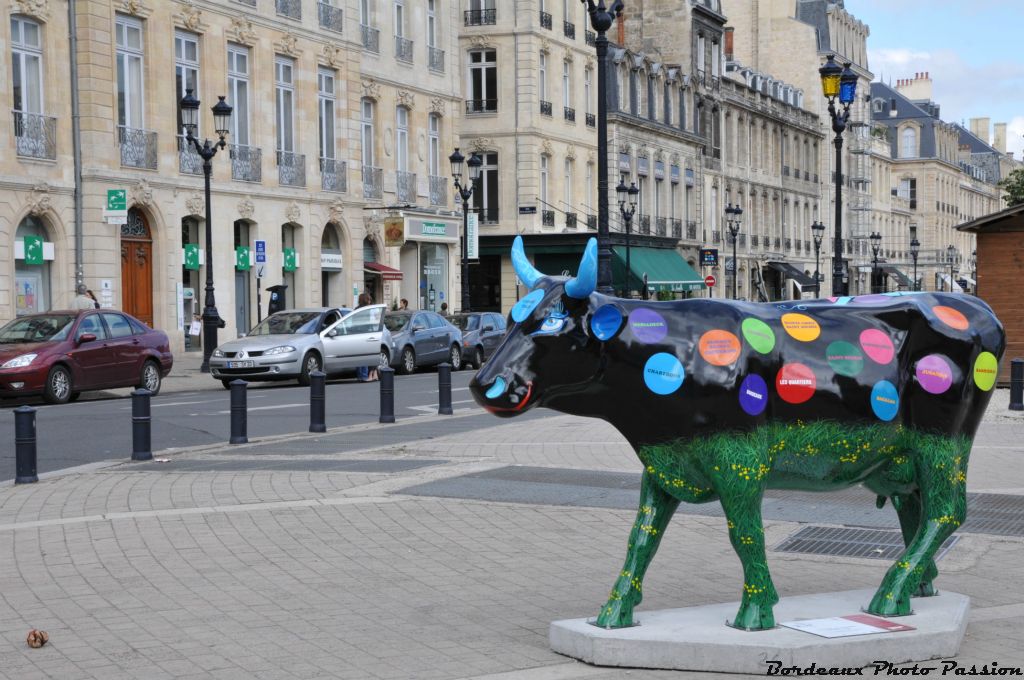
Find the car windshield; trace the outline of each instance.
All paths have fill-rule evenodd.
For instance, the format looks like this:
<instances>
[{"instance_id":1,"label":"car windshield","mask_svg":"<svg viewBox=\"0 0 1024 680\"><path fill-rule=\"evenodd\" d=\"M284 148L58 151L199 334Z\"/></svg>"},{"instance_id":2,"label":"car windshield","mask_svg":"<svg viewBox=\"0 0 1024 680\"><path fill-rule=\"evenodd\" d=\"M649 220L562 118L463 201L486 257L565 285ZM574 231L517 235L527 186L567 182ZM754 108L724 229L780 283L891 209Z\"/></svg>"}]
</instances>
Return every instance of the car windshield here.
<instances>
[{"instance_id":1,"label":"car windshield","mask_svg":"<svg viewBox=\"0 0 1024 680\"><path fill-rule=\"evenodd\" d=\"M75 314L51 314L49 315L39 315L17 318L0 328L0 344L10 344L30 342L60 341L66 339L76 318Z\"/></svg>"},{"instance_id":2,"label":"car windshield","mask_svg":"<svg viewBox=\"0 0 1024 680\"><path fill-rule=\"evenodd\" d=\"M311 334L316 332L321 314L317 312L286 311L276 313L265 319L249 332L248 336L258 336L280 334Z\"/></svg>"},{"instance_id":3,"label":"car windshield","mask_svg":"<svg viewBox=\"0 0 1024 680\"><path fill-rule=\"evenodd\" d=\"M450 317L449 320L452 324L464 331L471 331L476 330L479 326L479 317L474 315L472 316L458 316Z\"/></svg>"},{"instance_id":4,"label":"car windshield","mask_svg":"<svg viewBox=\"0 0 1024 680\"><path fill-rule=\"evenodd\" d=\"M390 332L399 332L405 329L411 319L411 315L401 314L397 315L393 314L385 315L384 321L385 325Z\"/></svg>"}]
</instances>

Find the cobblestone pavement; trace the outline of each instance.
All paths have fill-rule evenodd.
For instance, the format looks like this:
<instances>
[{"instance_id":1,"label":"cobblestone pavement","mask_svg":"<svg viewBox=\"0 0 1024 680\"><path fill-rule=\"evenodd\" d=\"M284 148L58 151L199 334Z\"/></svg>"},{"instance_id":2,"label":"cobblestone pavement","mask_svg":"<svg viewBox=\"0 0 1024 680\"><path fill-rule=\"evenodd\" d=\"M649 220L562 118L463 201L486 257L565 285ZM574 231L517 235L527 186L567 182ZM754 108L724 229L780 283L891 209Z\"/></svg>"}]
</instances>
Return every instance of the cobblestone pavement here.
<instances>
[{"instance_id":1,"label":"cobblestone pavement","mask_svg":"<svg viewBox=\"0 0 1024 680\"><path fill-rule=\"evenodd\" d=\"M620 567L634 513L620 510L502 503L406 496L400 490L415 484L513 464L594 470L639 471L640 465L618 434L602 423L558 416L528 421L495 421L495 427L404 445L357 452L258 456L256 447L209 448L176 454L163 464L93 466L22 486L0 485L0 677L13 679L358 679L595 680L693 677L689 674L590 667L552 653L546 644L549 621L595 614ZM1024 539L966 533L940 563L939 588L970 594L974 611L958 662L1024 666ZM738 600L741 574L721 518L678 514L647 577L642 610ZM771 553L769 559L780 595L876 587L888 565L876 560ZM972 458L970 489L1024 494L1020 418L993 412L981 431ZM311 469L326 460L429 462L415 469L398 465L392 473ZM789 521L766 524L767 543L774 546L800 526ZM50 644L30 650L23 640L32 627L49 631ZM284 465L273 471L245 464L256 459ZM198 469L207 461L215 471L183 472L182 461Z\"/></svg>"}]
</instances>

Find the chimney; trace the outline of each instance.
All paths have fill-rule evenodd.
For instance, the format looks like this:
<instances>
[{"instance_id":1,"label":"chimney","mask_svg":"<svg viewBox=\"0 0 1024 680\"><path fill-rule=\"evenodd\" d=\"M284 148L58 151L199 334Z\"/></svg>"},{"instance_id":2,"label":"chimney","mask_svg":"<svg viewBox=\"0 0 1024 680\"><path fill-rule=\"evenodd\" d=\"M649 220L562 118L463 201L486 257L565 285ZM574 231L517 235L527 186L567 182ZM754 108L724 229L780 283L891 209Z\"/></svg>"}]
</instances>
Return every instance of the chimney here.
<instances>
[{"instance_id":1,"label":"chimney","mask_svg":"<svg viewBox=\"0 0 1024 680\"><path fill-rule=\"evenodd\" d=\"M724 32L724 57L727 62L732 62L734 59L734 27L725 27Z\"/></svg>"},{"instance_id":2,"label":"chimney","mask_svg":"<svg viewBox=\"0 0 1024 680\"><path fill-rule=\"evenodd\" d=\"M1006 153L1007 127L1007 123L996 123L994 126L994 137L992 145L996 150L1002 153Z\"/></svg>"},{"instance_id":3,"label":"chimney","mask_svg":"<svg viewBox=\"0 0 1024 680\"><path fill-rule=\"evenodd\" d=\"M988 144L989 141L990 119L991 118L983 117L969 119L970 130L972 134Z\"/></svg>"}]
</instances>

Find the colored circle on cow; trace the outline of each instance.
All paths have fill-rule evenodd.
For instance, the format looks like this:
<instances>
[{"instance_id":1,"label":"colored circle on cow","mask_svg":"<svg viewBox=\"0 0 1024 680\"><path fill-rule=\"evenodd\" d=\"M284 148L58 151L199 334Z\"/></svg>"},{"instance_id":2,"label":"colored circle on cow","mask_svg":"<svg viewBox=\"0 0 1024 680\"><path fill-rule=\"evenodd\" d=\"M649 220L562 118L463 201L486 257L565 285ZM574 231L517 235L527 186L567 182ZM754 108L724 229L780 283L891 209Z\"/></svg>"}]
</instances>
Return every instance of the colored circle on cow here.
<instances>
[{"instance_id":1,"label":"colored circle on cow","mask_svg":"<svg viewBox=\"0 0 1024 680\"><path fill-rule=\"evenodd\" d=\"M936 306L931 309L940 320L947 325L957 330L965 330L969 327L969 323L965 315L957 309L947 306Z\"/></svg>"},{"instance_id":2,"label":"colored circle on cow","mask_svg":"<svg viewBox=\"0 0 1024 680\"><path fill-rule=\"evenodd\" d=\"M998 361L994 354L986 351L979 354L975 361L973 372L974 381L978 388L984 391L990 391L994 386L996 381L998 370Z\"/></svg>"},{"instance_id":3,"label":"colored circle on cow","mask_svg":"<svg viewBox=\"0 0 1024 680\"><path fill-rule=\"evenodd\" d=\"M915 372L919 384L928 392L934 394L941 394L947 391L952 384L953 372L947 360L940 355L932 354L921 359L916 363Z\"/></svg>"},{"instance_id":4,"label":"colored circle on cow","mask_svg":"<svg viewBox=\"0 0 1024 680\"><path fill-rule=\"evenodd\" d=\"M864 368L864 358L860 349L848 341L834 341L826 348L826 359L833 370L838 374L849 377L856 377Z\"/></svg>"},{"instance_id":5,"label":"colored circle on cow","mask_svg":"<svg viewBox=\"0 0 1024 680\"><path fill-rule=\"evenodd\" d=\"M781 398L789 404L800 404L809 400L814 394L816 387L816 378L812 370L806 365L799 363L790 363L782 366L776 377L776 390Z\"/></svg>"},{"instance_id":6,"label":"colored circle on cow","mask_svg":"<svg viewBox=\"0 0 1024 680\"><path fill-rule=\"evenodd\" d=\"M766 408L768 400L768 387L766 382L760 375L754 374L750 374L743 381L740 386L739 402L742 409L748 414L752 416L760 415Z\"/></svg>"},{"instance_id":7,"label":"colored circle on cow","mask_svg":"<svg viewBox=\"0 0 1024 680\"><path fill-rule=\"evenodd\" d=\"M645 308L639 308L630 313L628 323L634 337L642 343L655 343L664 339L668 331L667 321L659 314L653 310Z\"/></svg>"},{"instance_id":8,"label":"colored circle on cow","mask_svg":"<svg viewBox=\"0 0 1024 680\"><path fill-rule=\"evenodd\" d=\"M623 316L620 310L613 304L604 305L597 309L591 317L590 324L591 331L596 338L601 341L607 341L614 337L619 331L623 322Z\"/></svg>"},{"instance_id":9,"label":"colored circle on cow","mask_svg":"<svg viewBox=\"0 0 1024 680\"><path fill-rule=\"evenodd\" d=\"M882 331L877 329L868 329L861 332L859 338L860 344L867 356L874 362L885 365L891 362L895 354L894 344L888 335Z\"/></svg>"},{"instance_id":10,"label":"colored circle on cow","mask_svg":"<svg viewBox=\"0 0 1024 680\"><path fill-rule=\"evenodd\" d=\"M667 395L677 391L682 384L685 376L684 367L677 357L668 353L658 353L651 356L646 362L643 375L646 386L653 392L660 395Z\"/></svg>"},{"instance_id":11,"label":"colored circle on cow","mask_svg":"<svg viewBox=\"0 0 1024 680\"><path fill-rule=\"evenodd\" d=\"M783 327L790 336L799 341L804 342L809 342L818 338L820 334L820 327L817 321L807 315L796 313L787 313L782 316L781 321Z\"/></svg>"},{"instance_id":12,"label":"colored circle on cow","mask_svg":"<svg viewBox=\"0 0 1024 680\"><path fill-rule=\"evenodd\" d=\"M735 362L739 357L741 350L741 345L738 337L731 332L719 329L704 332L699 341L698 348L701 356L710 364L717 366L726 366Z\"/></svg>"},{"instance_id":13,"label":"colored circle on cow","mask_svg":"<svg viewBox=\"0 0 1024 680\"><path fill-rule=\"evenodd\" d=\"M753 349L762 354L769 354L774 348L776 340L774 332L768 324L761 320L753 317L745 318L741 325L741 331L744 338Z\"/></svg>"},{"instance_id":14,"label":"colored circle on cow","mask_svg":"<svg viewBox=\"0 0 1024 680\"><path fill-rule=\"evenodd\" d=\"M871 406L874 413L880 420L886 421L890 421L898 414L899 408L899 396L896 387L890 382L886 380L881 380L873 386L871 394Z\"/></svg>"},{"instance_id":15,"label":"colored circle on cow","mask_svg":"<svg viewBox=\"0 0 1024 680\"><path fill-rule=\"evenodd\" d=\"M538 289L531 292L518 301L512 308L510 314L514 322L521 323L531 315L534 310L540 303L545 295L543 290Z\"/></svg>"}]
</instances>

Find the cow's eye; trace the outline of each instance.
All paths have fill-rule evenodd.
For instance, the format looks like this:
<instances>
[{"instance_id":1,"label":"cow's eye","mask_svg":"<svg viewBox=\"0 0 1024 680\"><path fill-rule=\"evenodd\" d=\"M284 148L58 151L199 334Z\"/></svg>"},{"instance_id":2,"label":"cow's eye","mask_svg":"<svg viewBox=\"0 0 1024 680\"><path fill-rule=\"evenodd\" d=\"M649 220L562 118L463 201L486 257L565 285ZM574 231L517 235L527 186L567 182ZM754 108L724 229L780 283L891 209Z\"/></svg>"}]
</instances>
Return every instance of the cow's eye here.
<instances>
[{"instance_id":1,"label":"cow's eye","mask_svg":"<svg viewBox=\"0 0 1024 680\"><path fill-rule=\"evenodd\" d=\"M530 335L541 335L558 333L564 326L567 318L566 314L553 311L544 321L538 329Z\"/></svg>"}]
</instances>

